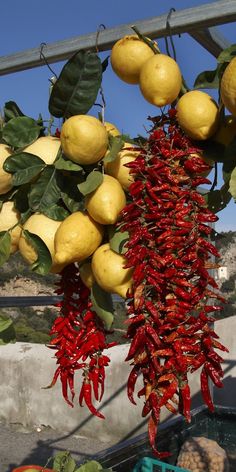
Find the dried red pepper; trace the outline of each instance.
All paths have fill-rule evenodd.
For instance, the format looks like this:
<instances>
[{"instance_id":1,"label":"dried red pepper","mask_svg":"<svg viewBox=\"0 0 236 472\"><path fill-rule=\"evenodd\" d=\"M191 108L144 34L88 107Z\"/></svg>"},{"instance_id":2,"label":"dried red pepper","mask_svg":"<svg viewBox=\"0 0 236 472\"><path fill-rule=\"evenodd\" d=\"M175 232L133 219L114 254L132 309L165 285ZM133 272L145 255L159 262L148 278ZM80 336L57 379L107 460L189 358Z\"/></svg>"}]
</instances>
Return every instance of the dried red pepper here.
<instances>
[{"instance_id":1,"label":"dried red pepper","mask_svg":"<svg viewBox=\"0 0 236 472\"><path fill-rule=\"evenodd\" d=\"M204 400L210 409L213 409L208 383L209 376L218 387L222 386L222 359L213 349L227 350L217 340L217 336L210 326L213 319L209 314L219 309L216 305L207 306L208 299L222 299L218 292L209 289L210 284L215 290L219 288L207 269L213 256L218 258L218 252L209 239L212 229L208 224L216 221L218 217L208 209L204 198L197 190L198 185L211 182L200 174L210 168L201 157L201 152L179 128L175 119L175 111L171 109L170 114L152 119L154 125L149 137L140 154L131 164L127 164L135 181L130 187L130 201L122 212L119 227L121 231L128 231L131 244L127 243L125 255L128 267L132 267L134 271L133 286L128 303L128 315L131 322L127 330L127 337L132 341L126 360L131 361L133 368L128 380L128 397L135 404L133 393L138 374L142 374L144 387L137 393L139 397L146 397L142 415L150 414L148 425L149 440L155 454L160 457L156 447L156 437L161 407L165 406L169 411L182 413L190 422L191 414L191 394L187 375L201 368L201 387Z\"/></svg>"},{"instance_id":2,"label":"dried red pepper","mask_svg":"<svg viewBox=\"0 0 236 472\"><path fill-rule=\"evenodd\" d=\"M82 406L84 400L91 413L101 418L105 417L93 406L92 399L93 395L96 401L101 401L104 392L105 370L110 361L109 357L103 354L103 350L110 347L116 343L107 343L105 329L102 322L91 308L90 291L83 283L79 275L78 270L75 265L70 265L63 270L58 285L57 293L63 294L63 300L59 303L60 312L51 329L50 333L52 337L49 347L58 350L55 354L58 366L55 373L52 381L50 387L54 386L59 376L62 384L62 393L64 398L69 405L73 407L75 394L74 387L74 378L75 372L81 370L83 379L79 398L79 402Z\"/></svg>"}]
</instances>

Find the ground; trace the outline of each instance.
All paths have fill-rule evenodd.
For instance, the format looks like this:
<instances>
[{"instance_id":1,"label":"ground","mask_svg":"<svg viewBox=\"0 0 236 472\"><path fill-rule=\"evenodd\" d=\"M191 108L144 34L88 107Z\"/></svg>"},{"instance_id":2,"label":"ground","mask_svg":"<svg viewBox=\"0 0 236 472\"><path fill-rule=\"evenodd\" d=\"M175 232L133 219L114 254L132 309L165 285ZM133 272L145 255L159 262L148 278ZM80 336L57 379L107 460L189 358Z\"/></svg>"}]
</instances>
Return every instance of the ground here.
<instances>
[{"instance_id":1,"label":"ground","mask_svg":"<svg viewBox=\"0 0 236 472\"><path fill-rule=\"evenodd\" d=\"M90 441L89 439L72 436L69 434L61 434L50 429L46 428L40 431L28 431L24 429L19 425L14 425L8 426L1 424L0 431L0 472L11 472L16 467L25 464L36 464L44 466L49 458L53 456L59 451L66 450L70 452L76 463L82 463L87 460L91 459L92 456L112 445L94 440Z\"/></svg>"}]
</instances>

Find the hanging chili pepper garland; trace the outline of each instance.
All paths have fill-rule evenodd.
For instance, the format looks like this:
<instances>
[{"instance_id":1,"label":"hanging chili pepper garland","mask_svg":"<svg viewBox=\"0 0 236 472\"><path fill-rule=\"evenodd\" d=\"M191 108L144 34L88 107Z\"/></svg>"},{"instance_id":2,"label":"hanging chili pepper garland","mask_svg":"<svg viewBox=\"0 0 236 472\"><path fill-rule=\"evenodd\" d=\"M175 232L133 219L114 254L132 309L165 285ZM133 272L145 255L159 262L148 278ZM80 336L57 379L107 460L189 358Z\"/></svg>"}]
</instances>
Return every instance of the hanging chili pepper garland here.
<instances>
[{"instance_id":1,"label":"hanging chili pepper garland","mask_svg":"<svg viewBox=\"0 0 236 472\"><path fill-rule=\"evenodd\" d=\"M110 360L108 356L104 355L103 351L115 345L116 343L107 343L106 338L106 334L103 323L92 309L92 304L90 298L90 291L83 283L80 277L76 266L72 264L63 269L56 293L63 296L63 300L56 305L60 308L60 314L55 321L51 329L52 338L49 347L57 351L55 355L58 366L56 370L52 381L49 387L54 386L59 376L61 381L63 397L69 405L73 407L73 402L75 394L74 385L74 376L76 371L82 370L83 380L79 397L79 403L81 407L84 401L92 414L100 418L104 418L103 414L98 411L94 406L92 401L94 396L95 400L101 401L104 391L105 373L105 369L109 364Z\"/></svg>"},{"instance_id":2,"label":"hanging chili pepper garland","mask_svg":"<svg viewBox=\"0 0 236 472\"><path fill-rule=\"evenodd\" d=\"M129 237L126 247L127 267L133 268L133 285L127 296L128 325L127 336L131 341L126 361L131 361L132 368L127 383L128 398L135 404L134 391L138 375L143 375L143 388L137 393L138 397L144 397L143 416L149 415L148 430L150 444L154 453L159 457L167 457L169 452L159 452L156 447L156 439L161 409L164 405L172 414L181 413L189 422L191 418L191 394L187 375L202 367L200 376L202 396L210 411L214 409L209 388L209 378L218 387L222 387L223 371L221 365L223 360L214 350L229 351L217 341L218 336L210 326L214 319L210 314L220 309L217 304L208 305L209 299L224 299L219 295L217 283L207 270L212 264L208 261L212 255L218 257L218 252L209 239L213 229L208 225L218 219L207 207L204 197L197 191L197 187L211 182L200 174L210 169L199 154L200 150L185 136L176 123L175 110L171 109L168 114L152 119L154 125L149 138L137 158L127 165L134 180L129 189L130 201L123 210L118 226L121 231L128 231ZM91 308L90 291L83 283L75 265L70 265L62 271L57 294L63 294L63 300L59 303L60 313L51 330L52 339L49 347L56 349L57 367L50 387L54 385L60 376L62 386L62 393L67 403L72 407L75 394L74 385L75 370L82 370L83 381L78 402L82 406L84 401L93 415L105 418L93 405L93 399L101 401L104 391L105 369L111 360L102 352L117 343L107 343L103 323Z\"/></svg>"},{"instance_id":3,"label":"hanging chili pepper garland","mask_svg":"<svg viewBox=\"0 0 236 472\"><path fill-rule=\"evenodd\" d=\"M134 393L135 384L138 376L142 374L144 386L138 393L138 397L144 397L143 417L149 415L148 430L150 443L154 453L159 457L165 457L168 453L156 450L156 438L161 409L164 405L171 413L180 413L190 422L191 398L187 375L201 368L201 388L203 399L212 412L213 406L208 383L209 377L217 387L222 387L223 372L221 366L222 359L213 349L228 350L217 341L218 336L210 326L214 319L210 314L220 309L216 304L208 305L209 298L223 300L217 291L218 287L214 279L208 272L209 259L212 255L219 256L218 252L208 239L213 229L208 224L217 221L218 217L208 209L204 198L195 188L211 182L201 174L210 169L199 154L200 150L185 136L176 123L174 108L166 115L153 119L154 126L147 142L140 154L132 163L127 164L135 180L129 188L131 202L123 209L119 226L121 231L128 231L129 237L126 247L127 267L133 267L133 286L128 296L128 303L127 336L131 341L126 361L131 361L132 369L129 376L127 388L130 401L135 404Z\"/></svg>"}]
</instances>

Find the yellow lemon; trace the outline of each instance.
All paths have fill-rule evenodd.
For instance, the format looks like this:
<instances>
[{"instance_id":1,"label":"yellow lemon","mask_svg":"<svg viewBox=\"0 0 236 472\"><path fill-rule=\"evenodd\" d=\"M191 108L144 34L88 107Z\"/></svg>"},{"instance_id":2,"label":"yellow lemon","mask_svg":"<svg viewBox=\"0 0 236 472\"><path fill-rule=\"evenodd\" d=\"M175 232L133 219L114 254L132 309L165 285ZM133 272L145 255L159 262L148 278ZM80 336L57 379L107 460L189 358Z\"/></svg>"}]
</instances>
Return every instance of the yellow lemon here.
<instances>
[{"instance_id":1,"label":"yellow lemon","mask_svg":"<svg viewBox=\"0 0 236 472\"><path fill-rule=\"evenodd\" d=\"M230 115L226 116L225 116L224 120L220 125L217 131L212 138L215 141L226 146L228 146L232 141L236 135L236 118Z\"/></svg>"},{"instance_id":2,"label":"yellow lemon","mask_svg":"<svg viewBox=\"0 0 236 472\"><path fill-rule=\"evenodd\" d=\"M52 259L52 272L59 272L62 268L55 263L55 259L54 240L56 232L62 222L56 221L48 217L43 214L37 214L35 213L29 217L23 226L23 229L27 230L41 238L47 247L51 255ZM23 233L22 232L19 242L19 250L24 259L30 264L34 263L38 257L37 253L32 245L28 242Z\"/></svg>"},{"instance_id":3,"label":"yellow lemon","mask_svg":"<svg viewBox=\"0 0 236 472\"><path fill-rule=\"evenodd\" d=\"M21 233L22 229L19 225L15 226L20 220L20 214L14 206L14 202L10 201L6 201L8 202L4 202L0 211L0 232L9 230L14 226L16 227L10 231L11 241L11 248L10 250L11 254L16 252L18 250L18 246Z\"/></svg>"},{"instance_id":4,"label":"yellow lemon","mask_svg":"<svg viewBox=\"0 0 236 472\"><path fill-rule=\"evenodd\" d=\"M159 107L162 107L173 102L178 97L182 83L182 78L180 69L175 60L164 54L156 54L147 60L143 65L140 72L139 83L141 93L148 102Z\"/></svg>"},{"instance_id":5,"label":"yellow lemon","mask_svg":"<svg viewBox=\"0 0 236 472\"><path fill-rule=\"evenodd\" d=\"M217 130L219 122L219 111L216 103L211 96L206 93L201 91L193 90L183 95L179 100L176 107L177 111L177 119L180 126L189 137L196 140L205 140L211 137Z\"/></svg>"},{"instance_id":6,"label":"yellow lemon","mask_svg":"<svg viewBox=\"0 0 236 472\"><path fill-rule=\"evenodd\" d=\"M117 179L120 183L122 185L123 189L127 191L130 185L134 180L134 179L131 173L130 175L129 168L125 165L135 160L140 153L140 151L135 149L131 144L125 143L123 148L117 155L116 159L112 162L108 162L104 164L105 172L110 175Z\"/></svg>"},{"instance_id":7,"label":"yellow lemon","mask_svg":"<svg viewBox=\"0 0 236 472\"><path fill-rule=\"evenodd\" d=\"M92 286L95 281L95 279L92 271L92 267L90 262L84 262L79 266L79 270L80 276L83 282L87 287L91 289Z\"/></svg>"},{"instance_id":8,"label":"yellow lemon","mask_svg":"<svg viewBox=\"0 0 236 472\"><path fill-rule=\"evenodd\" d=\"M5 163L6 158L12 154L11 148L4 144L0 144L0 195L7 193L12 187L12 175L4 170L3 167L4 161Z\"/></svg>"},{"instance_id":9,"label":"yellow lemon","mask_svg":"<svg viewBox=\"0 0 236 472\"><path fill-rule=\"evenodd\" d=\"M102 242L104 230L102 226L92 219L90 215L84 212L77 211L68 216L60 225L55 236L55 261L60 264L67 264L73 262L80 262L86 259L93 254L93 253Z\"/></svg>"},{"instance_id":10,"label":"yellow lemon","mask_svg":"<svg viewBox=\"0 0 236 472\"><path fill-rule=\"evenodd\" d=\"M100 246L94 253L92 259L92 268L93 274L98 285L106 291L110 293L115 293L119 295L124 298L126 297L127 291L132 285L132 269L128 268L124 268L126 261L125 257L113 251L110 247L109 243Z\"/></svg>"},{"instance_id":11,"label":"yellow lemon","mask_svg":"<svg viewBox=\"0 0 236 472\"><path fill-rule=\"evenodd\" d=\"M112 136L117 136L121 135L120 131L116 128L116 126L109 122L104 122L104 125L109 135L110 134Z\"/></svg>"},{"instance_id":12,"label":"yellow lemon","mask_svg":"<svg viewBox=\"0 0 236 472\"><path fill-rule=\"evenodd\" d=\"M46 137L41 137L39 138L34 142L30 145L26 147L23 151L26 152L33 154L37 156L43 160L47 165L49 165L53 164L55 160L61 144L60 139L56 137L50 136L44 136Z\"/></svg>"},{"instance_id":13,"label":"yellow lemon","mask_svg":"<svg viewBox=\"0 0 236 472\"><path fill-rule=\"evenodd\" d=\"M83 165L89 165L98 162L106 153L108 145L108 134L105 126L95 117L87 115L74 115L67 119L62 126L60 139L63 151L68 158L77 163Z\"/></svg>"},{"instance_id":14,"label":"yellow lemon","mask_svg":"<svg viewBox=\"0 0 236 472\"><path fill-rule=\"evenodd\" d=\"M232 114L232 115L236 116L236 57L234 57L230 62L226 68L223 74L220 85L220 93L222 101L225 106Z\"/></svg>"},{"instance_id":15,"label":"yellow lemon","mask_svg":"<svg viewBox=\"0 0 236 472\"><path fill-rule=\"evenodd\" d=\"M118 180L113 177L109 175L104 175L103 181L96 190L90 193L85 199L85 206L88 212L92 218L96 221L101 224L107 225L116 223L118 219L119 214L125 205L126 203L126 197L123 189L121 185Z\"/></svg>"},{"instance_id":16,"label":"yellow lemon","mask_svg":"<svg viewBox=\"0 0 236 472\"><path fill-rule=\"evenodd\" d=\"M153 50L143 41L136 35L127 35L116 42L112 48L110 57L112 69L119 78L125 82L131 84L137 84L139 80L140 71L143 64L151 57L155 54Z\"/></svg>"}]
</instances>

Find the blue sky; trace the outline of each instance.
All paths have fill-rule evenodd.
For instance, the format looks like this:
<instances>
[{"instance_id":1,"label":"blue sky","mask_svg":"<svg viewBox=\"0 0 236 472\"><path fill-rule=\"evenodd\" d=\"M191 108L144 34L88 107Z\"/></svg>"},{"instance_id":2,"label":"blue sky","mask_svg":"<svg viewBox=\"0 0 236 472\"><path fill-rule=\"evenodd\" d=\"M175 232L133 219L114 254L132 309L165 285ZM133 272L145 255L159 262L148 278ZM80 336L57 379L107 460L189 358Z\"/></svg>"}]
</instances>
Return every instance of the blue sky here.
<instances>
[{"instance_id":1,"label":"blue sky","mask_svg":"<svg viewBox=\"0 0 236 472\"><path fill-rule=\"evenodd\" d=\"M173 7L177 10L212 2L200 0L167 0L163 1L151 0L121 0L114 2L110 0L73 0L41 1L23 0L17 2L13 0L9 0L1 4L0 52L1 56L7 55L27 49L39 47L42 42L50 43L89 33L95 32L101 23L110 28L120 24L131 23L138 25L138 21L165 14ZM109 66L103 77L103 87L106 101L105 120L113 123L122 131L133 136L144 134L148 124L147 117L157 115L159 110L145 101L140 92L138 86L126 84L118 79ZM48 107L49 83L52 74L46 66L0 77L0 108L6 101L15 100L25 114L36 118L40 112L45 120L49 118ZM207 51L186 34L180 36L173 36L177 55L177 61L189 86L192 87L196 76L201 71L215 68L216 60ZM220 231L225 230L236 230L235 203L231 202L227 208L218 214L219 218L216 229ZM236 42L235 31L235 23L224 25L218 27L231 44ZM56 74L60 73L63 63L51 64ZM161 51L166 52L164 40L158 40ZM108 56L109 52L101 54L101 58ZM92 114L97 114L95 109Z\"/></svg>"}]
</instances>

